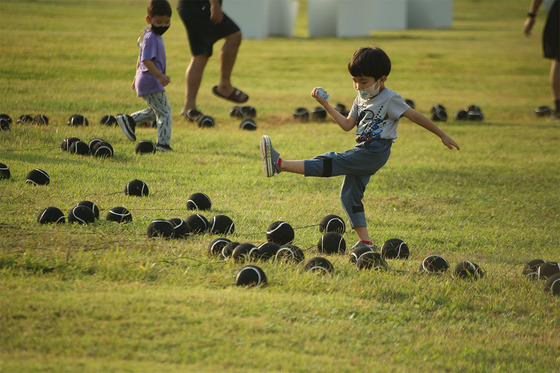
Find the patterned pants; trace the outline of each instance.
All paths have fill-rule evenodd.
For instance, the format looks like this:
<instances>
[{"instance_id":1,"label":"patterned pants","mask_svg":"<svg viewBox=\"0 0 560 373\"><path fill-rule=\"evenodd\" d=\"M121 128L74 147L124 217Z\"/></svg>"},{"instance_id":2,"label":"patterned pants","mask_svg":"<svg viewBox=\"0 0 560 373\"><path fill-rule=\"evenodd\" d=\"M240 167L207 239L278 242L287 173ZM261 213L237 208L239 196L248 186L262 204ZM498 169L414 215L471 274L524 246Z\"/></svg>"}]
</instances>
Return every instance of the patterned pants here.
<instances>
[{"instance_id":1,"label":"patterned pants","mask_svg":"<svg viewBox=\"0 0 560 373\"><path fill-rule=\"evenodd\" d=\"M158 139L157 143L161 145L170 145L172 125L172 116L170 105L165 92L163 91L141 96L145 100L149 108L142 110L131 115L135 123L152 123L156 121L158 132Z\"/></svg>"}]
</instances>

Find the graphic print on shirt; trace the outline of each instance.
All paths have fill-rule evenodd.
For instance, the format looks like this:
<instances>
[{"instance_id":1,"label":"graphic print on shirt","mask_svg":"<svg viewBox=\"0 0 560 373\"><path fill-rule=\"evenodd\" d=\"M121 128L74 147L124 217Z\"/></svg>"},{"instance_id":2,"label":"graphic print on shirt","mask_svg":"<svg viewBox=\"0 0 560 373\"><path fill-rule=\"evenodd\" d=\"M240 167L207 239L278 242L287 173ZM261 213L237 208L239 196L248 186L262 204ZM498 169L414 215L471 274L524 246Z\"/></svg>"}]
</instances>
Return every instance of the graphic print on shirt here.
<instances>
[{"instance_id":1,"label":"graphic print on shirt","mask_svg":"<svg viewBox=\"0 0 560 373\"><path fill-rule=\"evenodd\" d=\"M381 105L376 114L370 110L362 109L366 106L364 105L359 108L358 113L358 119L359 127L365 128L361 133L357 134L356 141L360 142L373 140L381 137L382 129L384 122L388 119L388 115L386 112L384 117L381 117L381 113L383 109Z\"/></svg>"}]
</instances>

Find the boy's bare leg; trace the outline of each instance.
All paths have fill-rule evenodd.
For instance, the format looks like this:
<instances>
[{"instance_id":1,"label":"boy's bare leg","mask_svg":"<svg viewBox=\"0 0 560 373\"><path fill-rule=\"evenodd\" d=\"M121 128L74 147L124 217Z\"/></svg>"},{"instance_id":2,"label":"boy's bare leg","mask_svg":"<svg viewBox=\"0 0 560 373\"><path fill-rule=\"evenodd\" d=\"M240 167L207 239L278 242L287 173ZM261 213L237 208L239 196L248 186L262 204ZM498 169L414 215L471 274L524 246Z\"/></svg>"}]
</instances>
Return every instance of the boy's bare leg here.
<instances>
[{"instance_id":1,"label":"boy's bare leg","mask_svg":"<svg viewBox=\"0 0 560 373\"><path fill-rule=\"evenodd\" d=\"M181 115L186 115L188 111L192 109L196 109L196 100L197 96L202 80L204 70L210 56L208 55L198 55L192 57L189 65L187 69L185 78L186 82L185 95L185 103Z\"/></svg>"},{"instance_id":2,"label":"boy's bare leg","mask_svg":"<svg viewBox=\"0 0 560 373\"><path fill-rule=\"evenodd\" d=\"M282 160L281 163L280 167L282 171L294 173L303 175L305 171L304 165L304 161L302 160Z\"/></svg>"},{"instance_id":3,"label":"boy's bare leg","mask_svg":"<svg viewBox=\"0 0 560 373\"><path fill-rule=\"evenodd\" d=\"M368 232L367 227L363 226L354 226L353 228L356 233L357 234L360 241L367 242L372 242L369 236Z\"/></svg>"}]
</instances>

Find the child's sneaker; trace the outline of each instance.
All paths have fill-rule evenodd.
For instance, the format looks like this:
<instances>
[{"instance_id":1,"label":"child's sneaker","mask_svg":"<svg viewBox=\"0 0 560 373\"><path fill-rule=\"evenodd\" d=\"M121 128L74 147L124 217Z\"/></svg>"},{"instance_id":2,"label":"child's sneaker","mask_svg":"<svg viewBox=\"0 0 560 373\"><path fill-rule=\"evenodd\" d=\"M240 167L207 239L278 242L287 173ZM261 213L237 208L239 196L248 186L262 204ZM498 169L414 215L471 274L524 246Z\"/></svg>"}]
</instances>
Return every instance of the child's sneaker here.
<instances>
[{"instance_id":1,"label":"child's sneaker","mask_svg":"<svg viewBox=\"0 0 560 373\"><path fill-rule=\"evenodd\" d=\"M136 125L134 119L129 115L117 115L116 118L117 122L124 133L128 139L132 141L136 141L135 130Z\"/></svg>"},{"instance_id":2,"label":"child's sneaker","mask_svg":"<svg viewBox=\"0 0 560 373\"><path fill-rule=\"evenodd\" d=\"M378 250L378 249L377 245L373 244L369 245L361 241L359 241L349 250L352 251L358 248L368 248L375 252Z\"/></svg>"},{"instance_id":3,"label":"child's sneaker","mask_svg":"<svg viewBox=\"0 0 560 373\"><path fill-rule=\"evenodd\" d=\"M261 139L260 144L260 148L263 165L264 172L267 177L271 177L275 174L282 172L278 163L280 154L276 151L274 149L271 144L271 140L269 136L265 135Z\"/></svg>"},{"instance_id":4,"label":"child's sneaker","mask_svg":"<svg viewBox=\"0 0 560 373\"><path fill-rule=\"evenodd\" d=\"M172 152L173 150L169 145L157 144L156 147L156 151L167 152Z\"/></svg>"}]
</instances>

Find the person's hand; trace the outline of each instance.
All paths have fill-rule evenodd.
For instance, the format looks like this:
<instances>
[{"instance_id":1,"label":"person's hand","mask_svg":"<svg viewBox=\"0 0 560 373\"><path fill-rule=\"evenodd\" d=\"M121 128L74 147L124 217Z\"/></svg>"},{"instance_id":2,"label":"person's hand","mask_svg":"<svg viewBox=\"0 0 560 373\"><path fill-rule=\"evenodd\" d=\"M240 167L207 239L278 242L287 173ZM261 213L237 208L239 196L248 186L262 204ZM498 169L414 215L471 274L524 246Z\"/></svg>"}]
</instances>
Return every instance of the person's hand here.
<instances>
[{"instance_id":1,"label":"person's hand","mask_svg":"<svg viewBox=\"0 0 560 373\"><path fill-rule=\"evenodd\" d=\"M221 24L223 20L224 14L222 9L219 3L212 3L210 9L210 20L215 24Z\"/></svg>"},{"instance_id":2,"label":"person's hand","mask_svg":"<svg viewBox=\"0 0 560 373\"><path fill-rule=\"evenodd\" d=\"M170 79L167 75L163 74L161 74L161 76L157 78L164 87L170 83Z\"/></svg>"},{"instance_id":3,"label":"person's hand","mask_svg":"<svg viewBox=\"0 0 560 373\"><path fill-rule=\"evenodd\" d=\"M318 102L322 105L324 105L328 103L328 101L324 98L320 96L318 91L318 87L316 87L312 90L311 95L317 102ZM325 93L327 93L326 90Z\"/></svg>"},{"instance_id":4,"label":"person's hand","mask_svg":"<svg viewBox=\"0 0 560 373\"><path fill-rule=\"evenodd\" d=\"M460 149L457 143L451 138L447 135L445 135L441 137L441 139L442 143L450 149L454 149L455 147L457 150L461 150Z\"/></svg>"},{"instance_id":5,"label":"person's hand","mask_svg":"<svg viewBox=\"0 0 560 373\"><path fill-rule=\"evenodd\" d=\"M535 18L533 17L527 17L527 18L524 25L523 31L526 37L527 37L531 36L531 32L533 27L535 23Z\"/></svg>"},{"instance_id":6,"label":"person's hand","mask_svg":"<svg viewBox=\"0 0 560 373\"><path fill-rule=\"evenodd\" d=\"M135 91L136 90L135 83L135 79L134 77L131 87L131 89Z\"/></svg>"}]
</instances>

